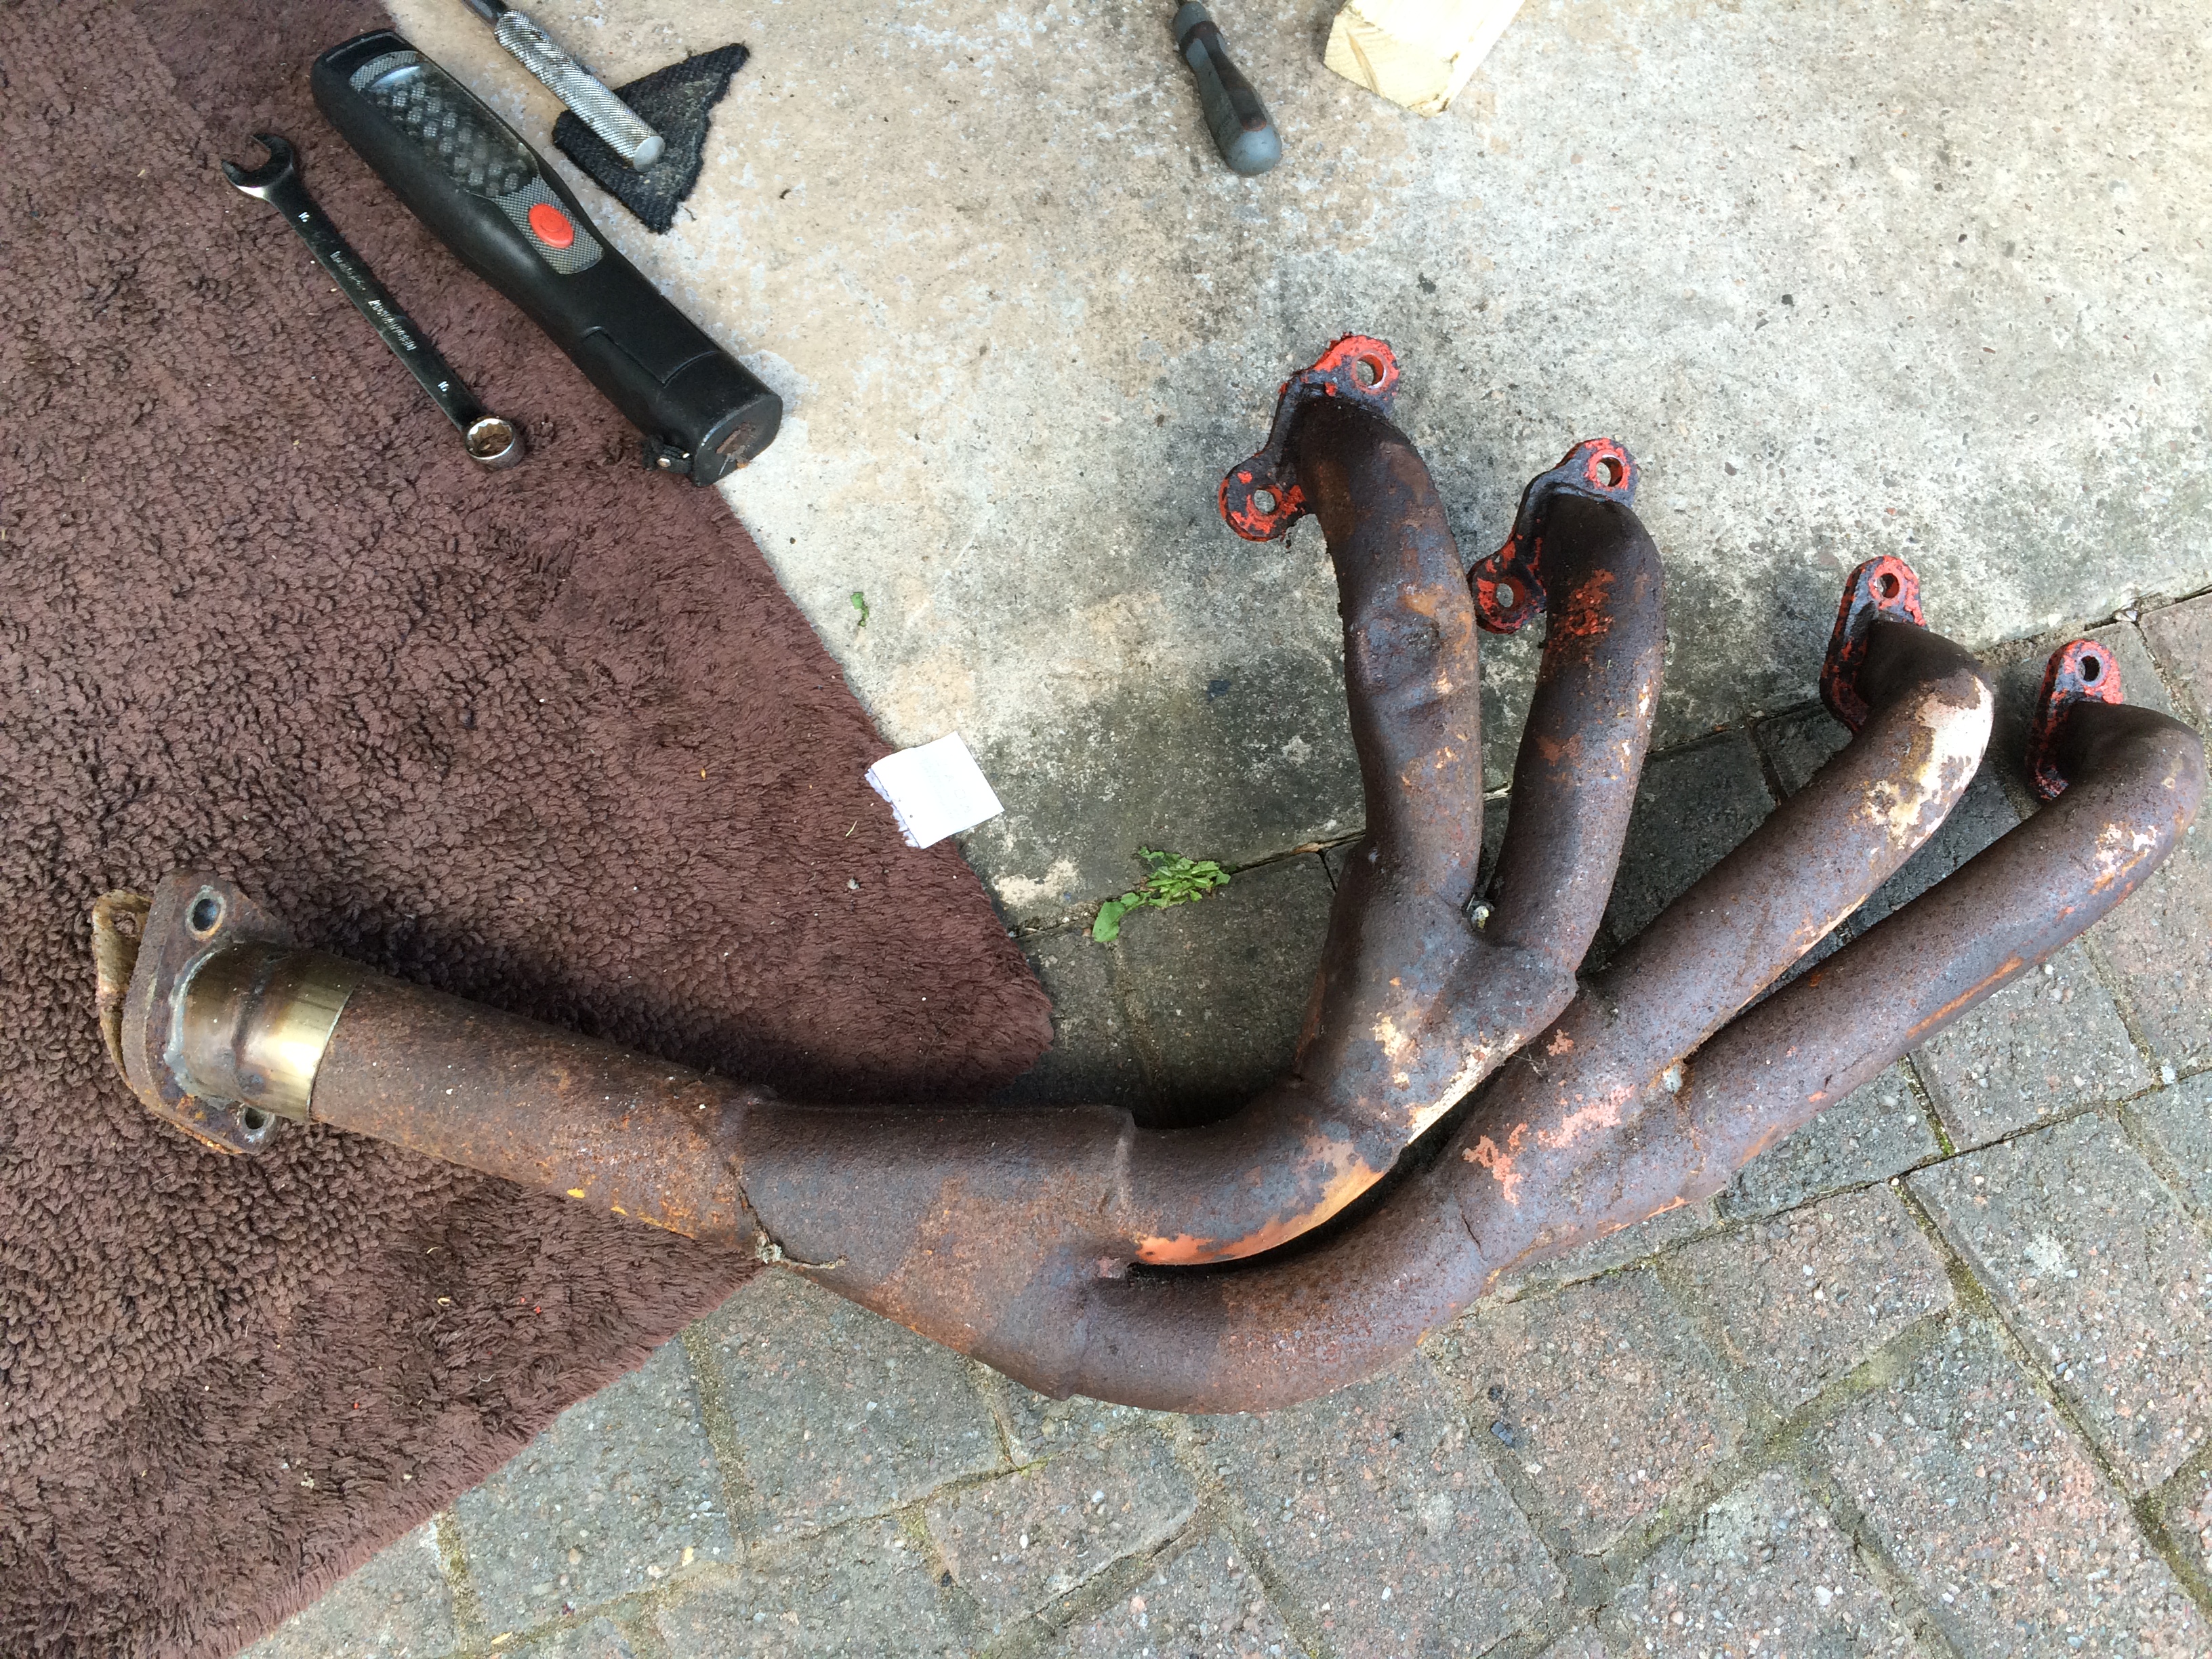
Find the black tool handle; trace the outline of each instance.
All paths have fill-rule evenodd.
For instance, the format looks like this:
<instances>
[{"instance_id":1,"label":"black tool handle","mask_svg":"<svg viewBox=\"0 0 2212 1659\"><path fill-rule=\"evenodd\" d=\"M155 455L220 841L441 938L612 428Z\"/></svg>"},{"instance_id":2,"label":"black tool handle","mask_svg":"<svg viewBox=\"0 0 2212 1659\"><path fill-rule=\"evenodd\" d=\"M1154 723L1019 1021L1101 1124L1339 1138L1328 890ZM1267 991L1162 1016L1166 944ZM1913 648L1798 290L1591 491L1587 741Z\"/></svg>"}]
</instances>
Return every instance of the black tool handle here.
<instances>
[{"instance_id":1,"label":"black tool handle","mask_svg":"<svg viewBox=\"0 0 2212 1659\"><path fill-rule=\"evenodd\" d=\"M564 183L526 143L448 74L394 32L382 29L340 44L317 59L311 77L316 105L407 206L471 268L535 320L644 434L647 463L708 484L749 461L772 441L781 422L781 400L707 336L600 236Z\"/></svg>"},{"instance_id":2,"label":"black tool handle","mask_svg":"<svg viewBox=\"0 0 2212 1659\"><path fill-rule=\"evenodd\" d=\"M1280 160L1281 139L1256 90L1231 58L1218 27L1200 0L1189 0L1176 13L1171 24L1178 48L1197 77L1204 113L1218 150L1233 171L1249 176L1266 173Z\"/></svg>"}]
</instances>

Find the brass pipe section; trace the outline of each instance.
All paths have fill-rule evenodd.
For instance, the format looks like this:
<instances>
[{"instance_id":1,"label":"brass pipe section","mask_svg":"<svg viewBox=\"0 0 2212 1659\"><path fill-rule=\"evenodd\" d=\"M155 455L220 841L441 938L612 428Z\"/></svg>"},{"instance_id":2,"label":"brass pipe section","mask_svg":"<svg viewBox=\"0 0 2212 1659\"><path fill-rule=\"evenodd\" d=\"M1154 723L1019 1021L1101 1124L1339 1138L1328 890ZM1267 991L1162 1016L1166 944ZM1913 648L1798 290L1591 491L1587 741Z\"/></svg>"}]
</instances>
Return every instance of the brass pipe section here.
<instances>
[{"instance_id":1,"label":"brass pipe section","mask_svg":"<svg viewBox=\"0 0 2212 1659\"><path fill-rule=\"evenodd\" d=\"M231 1101L296 1123L308 1122L313 1080L342 1011L363 975L343 958L263 943L242 943L214 951L201 959L180 988L180 1015L173 1026L168 1053L171 1071L187 1093Z\"/></svg>"}]
</instances>

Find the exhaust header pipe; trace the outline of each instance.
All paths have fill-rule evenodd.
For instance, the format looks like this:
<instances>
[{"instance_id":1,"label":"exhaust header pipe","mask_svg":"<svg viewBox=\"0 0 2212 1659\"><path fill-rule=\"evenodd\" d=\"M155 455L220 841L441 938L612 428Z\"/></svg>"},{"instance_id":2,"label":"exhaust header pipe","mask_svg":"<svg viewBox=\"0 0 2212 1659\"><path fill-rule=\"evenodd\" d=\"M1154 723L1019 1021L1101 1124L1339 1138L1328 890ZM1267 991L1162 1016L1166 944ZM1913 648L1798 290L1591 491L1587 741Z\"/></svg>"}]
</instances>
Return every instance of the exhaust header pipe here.
<instances>
[{"instance_id":1,"label":"exhaust header pipe","mask_svg":"<svg viewBox=\"0 0 2212 1659\"><path fill-rule=\"evenodd\" d=\"M1939 827L1980 763L1993 709L1988 681L1968 653L1926 629L1911 568L1886 558L1852 573L1822 672L1823 696L1855 735L1816 777L1583 986L1575 975L1609 896L1657 699L1665 630L1658 555L1632 511L1636 464L1617 442L1585 442L1530 485L1505 546L1468 571L1419 453L1389 419L1399 370L1386 344L1352 336L1285 386L1267 446L1223 481L1220 510L1241 536L1271 538L1306 513L1318 518L1338 573L1352 721L1369 826L1346 867L1297 1055L1284 1078L1223 1122L1158 1132L1109 1107L1018 1109L811 1106L395 981L295 945L281 920L217 875L180 872L156 889L133 963L119 933L129 896L106 898L94 925L110 1049L148 1109L225 1152L257 1152L285 1121L363 1133L787 1267L1043 1391L1194 1412L1285 1406L1374 1374L1514 1269L1717 1189L1735 1169L2085 929L2157 866L2192 820L2204 789L2202 743L2178 722L2118 702L2118 670L2088 641L2068 647L2046 684L2034 742L2057 803L1793 984L1758 1000ZM1477 890L1482 820L1478 641L1543 611L1550 622L1496 872ZM1387 1176L1393 1186L1360 1220L1309 1237Z\"/></svg>"}]
</instances>

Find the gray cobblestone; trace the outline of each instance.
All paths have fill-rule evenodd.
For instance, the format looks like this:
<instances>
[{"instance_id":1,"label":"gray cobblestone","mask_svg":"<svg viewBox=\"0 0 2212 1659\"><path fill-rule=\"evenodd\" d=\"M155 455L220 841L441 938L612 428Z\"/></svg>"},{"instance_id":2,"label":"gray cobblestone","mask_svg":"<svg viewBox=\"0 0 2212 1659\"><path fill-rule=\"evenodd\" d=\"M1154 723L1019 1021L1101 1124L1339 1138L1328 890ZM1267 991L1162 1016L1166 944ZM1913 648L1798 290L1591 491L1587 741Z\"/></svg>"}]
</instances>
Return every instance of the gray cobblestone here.
<instances>
[{"instance_id":1,"label":"gray cobblestone","mask_svg":"<svg viewBox=\"0 0 2212 1659\"><path fill-rule=\"evenodd\" d=\"M670 1342L641 1367L565 1412L506 1468L463 1498L456 1506L472 1583L491 1632L518 1631L647 1587L696 1562L732 1561L737 1552L722 1499L720 1472L703 1431L695 1378L681 1345Z\"/></svg>"},{"instance_id":2,"label":"gray cobblestone","mask_svg":"<svg viewBox=\"0 0 2212 1659\"><path fill-rule=\"evenodd\" d=\"M441 1565L435 1521L413 1530L353 1572L309 1607L241 1652L237 1659L441 1659L457 1646L450 1592Z\"/></svg>"},{"instance_id":3,"label":"gray cobblestone","mask_svg":"<svg viewBox=\"0 0 2212 1659\"><path fill-rule=\"evenodd\" d=\"M743 1569L690 1590L654 1613L653 1628L669 1659L967 1659L976 1634L950 1593L950 1578L929 1559L926 1548L892 1519L865 1520L755 1557Z\"/></svg>"},{"instance_id":4,"label":"gray cobblestone","mask_svg":"<svg viewBox=\"0 0 2212 1659\"><path fill-rule=\"evenodd\" d=\"M2139 1029L2157 1060L2185 1071L2212 1064L2212 832L2201 819L2174 853L2129 899L2093 929L2090 935L2119 979Z\"/></svg>"},{"instance_id":5,"label":"gray cobblestone","mask_svg":"<svg viewBox=\"0 0 2212 1659\"><path fill-rule=\"evenodd\" d=\"M1754 745L1747 733L1731 732L1650 759L1641 782L1623 858L1616 875L1604 922L1605 936L1616 945L1633 938L1675 897L1742 841L1771 812L1773 805Z\"/></svg>"},{"instance_id":6,"label":"gray cobblestone","mask_svg":"<svg viewBox=\"0 0 2212 1659\"><path fill-rule=\"evenodd\" d=\"M1984 1331L1961 1328L1930 1347L1892 1383L1870 1390L1815 1437L1845 1499L1863 1515L1868 1535L1912 1580L1942 1632L1963 1655L2070 1658L2086 1652L2201 1656L2212 1643L2212 1629L2136 1528L2127 1507L2040 1395Z\"/></svg>"},{"instance_id":7,"label":"gray cobblestone","mask_svg":"<svg viewBox=\"0 0 2212 1659\"><path fill-rule=\"evenodd\" d=\"M1167 1424L1180 1420L1174 1414L1156 1413L1073 1395L1056 1401L996 1373L988 1373L986 1381L996 1398L1012 1458L1018 1466L1042 1460L1078 1445L1103 1448L1113 1437L1149 1422Z\"/></svg>"},{"instance_id":8,"label":"gray cobblestone","mask_svg":"<svg viewBox=\"0 0 2212 1659\"><path fill-rule=\"evenodd\" d=\"M1917 1320L1953 1301L1944 1263L1895 1194L1881 1185L1691 1246L1675 1261L1717 1326L1732 1357L1756 1376L1779 1410L1792 1413Z\"/></svg>"},{"instance_id":9,"label":"gray cobblestone","mask_svg":"<svg viewBox=\"0 0 2212 1659\"><path fill-rule=\"evenodd\" d=\"M2192 707L2179 712L2203 725L2212 724L2212 595L2150 612L2142 617L2142 633L2169 681L2179 686Z\"/></svg>"},{"instance_id":10,"label":"gray cobblestone","mask_svg":"<svg viewBox=\"0 0 2212 1659\"><path fill-rule=\"evenodd\" d=\"M2204 1441L2212 1411L2206 1392L2212 1377L2212 1252L2200 1232L2116 1125L2098 1115L2035 1133L1935 1167L1913 1178L1913 1186L2076 1410L2124 1478L2138 1492L2162 1482Z\"/></svg>"},{"instance_id":11,"label":"gray cobblestone","mask_svg":"<svg viewBox=\"0 0 2212 1659\"><path fill-rule=\"evenodd\" d=\"M787 1273L763 1273L693 1329L693 1340L724 1377L732 1401L732 1429L742 1449L745 1480L755 1501L747 1534L761 1540L811 1531L920 1500L946 1482L1003 1466L997 1427L960 1356Z\"/></svg>"},{"instance_id":12,"label":"gray cobblestone","mask_svg":"<svg viewBox=\"0 0 2212 1659\"><path fill-rule=\"evenodd\" d=\"M2097 980L2086 951L2078 943L2057 953L2041 972L2030 973L1932 1038L1917 1054L1922 1076L1934 1096L1954 1143L1961 1149L1976 1146L2084 1104L2124 1098L2151 1080L2109 994Z\"/></svg>"},{"instance_id":13,"label":"gray cobblestone","mask_svg":"<svg viewBox=\"0 0 2212 1659\"><path fill-rule=\"evenodd\" d=\"M1323 1630L1331 1651L1347 1659L1408 1652L1480 1653L1560 1602L1565 1584L1471 1434L1421 1358L1413 1357L1379 1379L1302 1407L1267 1415L1203 1420L1210 1453L1273 1572Z\"/></svg>"},{"instance_id":14,"label":"gray cobblestone","mask_svg":"<svg viewBox=\"0 0 2212 1659\"><path fill-rule=\"evenodd\" d=\"M1837 1528L1794 1469L1777 1468L1759 1475L1708 1509L1698 1522L1665 1542L1626 1583L1600 1619L1630 1650L1673 1659L1707 1659L1713 1654L1820 1655L1824 1659L1921 1651L1907 1618L1857 1563L1849 1536Z\"/></svg>"},{"instance_id":15,"label":"gray cobblestone","mask_svg":"<svg viewBox=\"0 0 2212 1659\"><path fill-rule=\"evenodd\" d=\"M1614 1232L1588 1242L1559 1256L1508 1271L1498 1280L1496 1293L1502 1300L1586 1281L1657 1255L1715 1230L1720 1224L1716 1204L1709 1200L1665 1211Z\"/></svg>"},{"instance_id":16,"label":"gray cobblestone","mask_svg":"<svg viewBox=\"0 0 2212 1659\"><path fill-rule=\"evenodd\" d=\"M1720 1214L1728 1218L1762 1216L1789 1209L1840 1189L1887 1179L1938 1156L1942 1148L1902 1068L1894 1067L1822 1112L1811 1122L1745 1166L1717 1200Z\"/></svg>"},{"instance_id":17,"label":"gray cobblestone","mask_svg":"<svg viewBox=\"0 0 2212 1659\"><path fill-rule=\"evenodd\" d=\"M2212 1216L2212 1073L2207 1073L2133 1102L2128 1110L2172 1165L2173 1176L2202 1215Z\"/></svg>"},{"instance_id":18,"label":"gray cobblestone","mask_svg":"<svg viewBox=\"0 0 2212 1659\"><path fill-rule=\"evenodd\" d=\"M1173 1079L1172 1098L1155 1103L1152 1116L1162 1124L1202 1121L1238 1106L1286 1069L1293 1054L1325 939L1334 890L1319 858L1307 854L1237 874L1229 886L1197 904L1126 917L1119 946L1127 974L1127 995L1158 1076Z\"/></svg>"},{"instance_id":19,"label":"gray cobblestone","mask_svg":"<svg viewBox=\"0 0 2212 1659\"><path fill-rule=\"evenodd\" d=\"M1465 1381L1493 1437L1507 1446L1577 1551L1594 1554L1611 1546L1740 1446L1747 1419L1735 1392L1650 1269L1632 1270L1534 1300L1486 1309L1457 1328L1459 1352L1450 1369Z\"/></svg>"},{"instance_id":20,"label":"gray cobblestone","mask_svg":"<svg viewBox=\"0 0 2212 1659\"><path fill-rule=\"evenodd\" d=\"M1073 1659L1278 1659L1303 1651L1285 1632L1257 1577L1241 1562L1231 1540L1216 1534L1158 1569L1127 1596L1119 1599L1096 1617L1070 1627L1055 1650Z\"/></svg>"},{"instance_id":21,"label":"gray cobblestone","mask_svg":"<svg viewBox=\"0 0 2212 1659\"><path fill-rule=\"evenodd\" d=\"M1024 951L1053 1004L1053 1045L1031 1069L994 1097L995 1104L1106 1103L1136 1109L1146 1099L1146 1085L1133 1035L1114 992L1112 953L1079 928L1068 928L1024 940Z\"/></svg>"},{"instance_id":22,"label":"gray cobblestone","mask_svg":"<svg viewBox=\"0 0 2212 1659\"><path fill-rule=\"evenodd\" d=\"M502 1644L496 1651L502 1659L653 1659L651 1655L642 1654L623 1629L607 1617L597 1616L572 1626L560 1627L510 1647Z\"/></svg>"},{"instance_id":23,"label":"gray cobblestone","mask_svg":"<svg viewBox=\"0 0 2212 1659\"><path fill-rule=\"evenodd\" d=\"M981 1607L995 1631L1071 1592L1115 1562L1165 1543L1189 1520L1196 1498L1167 1447L1152 1432L1139 1432L1102 1448L1076 1449L1044 1463L939 1495L925 1510L925 1523L944 1566Z\"/></svg>"}]
</instances>

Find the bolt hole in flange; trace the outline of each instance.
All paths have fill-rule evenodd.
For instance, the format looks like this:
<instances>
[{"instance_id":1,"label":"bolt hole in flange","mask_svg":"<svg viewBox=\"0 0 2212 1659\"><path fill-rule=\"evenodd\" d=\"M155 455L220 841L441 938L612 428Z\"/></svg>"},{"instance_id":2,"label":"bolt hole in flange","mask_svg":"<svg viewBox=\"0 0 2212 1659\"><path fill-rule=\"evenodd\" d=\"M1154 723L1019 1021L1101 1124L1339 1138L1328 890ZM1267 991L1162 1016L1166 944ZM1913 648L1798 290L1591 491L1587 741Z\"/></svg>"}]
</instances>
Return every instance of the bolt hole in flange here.
<instances>
[{"instance_id":1,"label":"bolt hole in flange","mask_svg":"<svg viewBox=\"0 0 2212 1659\"><path fill-rule=\"evenodd\" d=\"M1278 499L1272 490L1262 489L1253 491L1249 498L1251 508L1262 514L1272 514L1278 506Z\"/></svg>"},{"instance_id":2,"label":"bolt hole in flange","mask_svg":"<svg viewBox=\"0 0 2212 1659\"><path fill-rule=\"evenodd\" d=\"M2103 672L2103 665L2100 659L2094 653L2083 653L2079 660L2079 672L2081 678L2085 684L2095 684L2100 678Z\"/></svg>"},{"instance_id":3,"label":"bolt hole in flange","mask_svg":"<svg viewBox=\"0 0 2212 1659\"><path fill-rule=\"evenodd\" d=\"M1601 457L1597 464L1603 484L1609 489L1619 489L1626 476L1626 468L1619 458L1609 455Z\"/></svg>"},{"instance_id":4,"label":"bolt hole in flange","mask_svg":"<svg viewBox=\"0 0 2212 1659\"><path fill-rule=\"evenodd\" d=\"M1518 594L1513 584L1509 581L1500 581L1496 585L1495 591L1497 602L1499 606L1509 610L1518 604Z\"/></svg>"},{"instance_id":5,"label":"bolt hole in flange","mask_svg":"<svg viewBox=\"0 0 2212 1659\"><path fill-rule=\"evenodd\" d=\"M212 933L222 921L224 912L224 902L220 895L211 890L204 890L195 898L187 914L187 925L193 933L204 937Z\"/></svg>"},{"instance_id":6,"label":"bolt hole in flange","mask_svg":"<svg viewBox=\"0 0 2212 1659\"><path fill-rule=\"evenodd\" d=\"M1899 580L1894 574L1884 572L1876 578L1874 586L1880 598L1886 600L1896 599L1900 588Z\"/></svg>"},{"instance_id":7,"label":"bolt hole in flange","mask_svg":"<svg viewBox=\"0 0 2212 1659\"><path fill-rule=\"evenodd\" d=\"M1355 359L1352 365L1352 373L1358 384L1366 387L1372 387L1382 380L1383 374L1382 365L1373 357L1361 356Z\"/></svg>"},{"instance_id":8,"label":"bolt hole in flange","mask_svg":"<svg viewBox=\"0 0 2212 1659\"><path fill-rule=\"evenodd\" d=\"M256 1107L246 1106L240 1109L238 1115L240 1123L247 1134L257 1137L266 1130L271 1121L269 1114Z\"/></svg>"}]
</instances>

